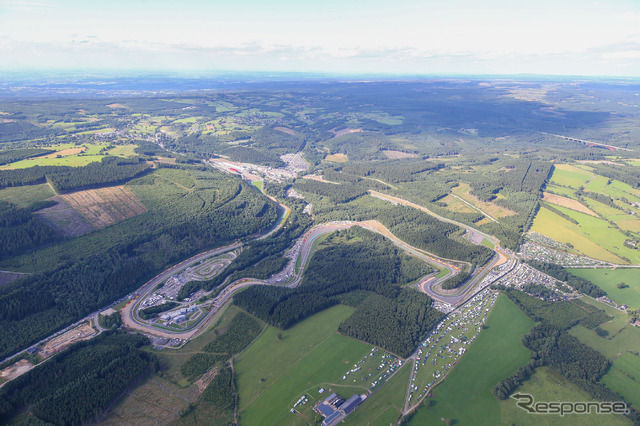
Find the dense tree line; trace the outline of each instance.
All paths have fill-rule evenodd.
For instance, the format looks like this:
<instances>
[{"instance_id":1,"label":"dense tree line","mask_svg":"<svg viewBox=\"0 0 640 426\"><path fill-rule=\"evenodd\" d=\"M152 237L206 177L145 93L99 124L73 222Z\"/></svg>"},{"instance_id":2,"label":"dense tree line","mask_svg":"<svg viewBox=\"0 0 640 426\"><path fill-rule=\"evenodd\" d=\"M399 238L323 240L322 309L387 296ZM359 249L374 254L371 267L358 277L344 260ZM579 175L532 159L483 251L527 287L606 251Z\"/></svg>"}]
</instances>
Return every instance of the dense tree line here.
<instances>
[{"instance_id":1,"label":"dense tree line","mask_svg":"<svg viewBox=\"0 0 640 426\"><path fill-rule=\"evenodd\" d=\"M91 420L102 412L131 383L146 374L157 370L158 365L156 357L140 348L148 343L148 339L142 336L105 332L94 339L76 344L53 358L3 386L0 390L0 421L7 422L20 411L28 407L31 414L41 420L54 424L79 425Z\"/></svg>"},{"instance_id":2,"label":"dense tree line","mask_svg":"<svg viewBox=\"0 0 640 426\"><path fill-rule=\"evenodd\" d=\"M390 298L379 295L372 295L361 303L353 314L339 326L338 332L362 340L385 349L402 357L408 357L436 324L445 316L431 307L432 301L428 296L411 289L404 289L394 298Z\"/></svg>"},{"instance_id":3,"label":"dense tree line","mask_svg":"<svg viewBox=\"0 0 640 426\"><path fill-rule=\"evenodd\" d=\"M31 208L19 208L8 202L0 201L0 257L8 256L20 253L61 239L61 237L55 230L39 220L37 216L32 213L33 210L42 206L41 203Z\"/></svg>"},{"instance_id":4,"label":"dense tree line","mask_svg":"<svg viewBox=\"0 0 640 426\"><path fill-rule=\"evenodd\" d=\"M559 296L560 294L552 289L544 285L533 283L527 283L521 286L521 290L528 294L532 295L532 296L546 300L552 299Z\"/></svg>"},{"instance_id":5,"label":"dense tree line","mask_svg":"<svg viewBox=\"0 0 640 426\"><path fill-rule=\"evenodd\" d=\"M245 349L261 332L262 328L256 320L247 314L240 312L233 317L226 331L204 347L204 351L219 353L236 354Z\"/></svg>"},{"instance_id":6,"label":"dense tree line","mask_svg":"<svg viewBox=\"0 0 640 426\"><path fill-rule=\"evenodd\" d=\"M289 261L283 255L284 251L291 246L292 242L303 234L312 224L312 218L302 211L304 207L304 203L291 203L290 208L291 212L284 227L267 239L253 241L247 244L233 262L218 275L210 280L202 281L193 281L186 284L179 290L178 297L181 301L194 292L200 289L210 290L217 287L221 289L222 284L229 284L240 278L249 277L260 279L265 279L282 270Z\"/></svg>"},{"instance_id":7,"label":"dense tree line","mask_svg":"<svg viewBox=\"0 0 640 426\"><path fill-rule=\"evenodd\" d=\"M454 289L459 287L467 281L472 275L467 271L461 271L451 278L447 279L442 285L442 288L446 290Z\"/></svg>"},{"instance_id":8,"label":"dense tree line","mask_svg":"<svg viewBox=\"0 0 640 426\"><path fill-rule=\"evenodd\" d=\"M124 183L143 173L149 169L150 165L139 161L137 158L129 160L116 157L104 157L101 162L95 162L82 167L52 166L36 166L24 169L6 170L0 170L0 188L44 183L49 182L56 191L63 192Z\"/></svg>"},{"instance_id":9,"label":"dense tree line","mask_svg":"<svg viewBox=\"0 0 640 426\"><path fill-rule=\"evenodd\" d=\"M599 163L597 164L593 164L592 166L597 174L626 183L634 188L640 188L640 171L638 171L636 167L628 166L615 166L603 163Z\"/></svg>"},{"instance_id":10,"label":"dense tree line","mask_svg":"<svg viewBox=\"0 0 640 426\"><path fill-rule=\"evenodd\" d=\"M500 399L507 399L516 388L530 377L538 366L549 366L574 383L587 384L595 384L608 370L610 363L602 354L582 343L565 331L553 325L542 322L522 338L522 344L533 352L531 361L525 366L518 370L515 374L499 383L494 389L495 395Z\"/></svg>"},{"instance_id":11,"label":"dense tree line","mask_svg":"<svg viewBox=\"0 0 640 426\"><path fill-rule=\"evenodd\" d=\"M261 148L271 150L275 150L282 153L293 152L299 152L304 146L304 141L299 135L293 135L268 127L262 127L251 136L251 142Z\"/></svg>"},{"instance_id":12,"label":"dense tree line","mask_svg":"<svg viewBox=\"0 0 640 426\"><path fill-rule=\"evenodd\" d=\"M475 179L469 180L474 194L484 201L491 201L495 199L497 194L503 188L511 191L538 194L550 175L552 170L552 163L544 161L532 160L524 158L509 162L504 165L505 173L483 173Z\"/></svg>"},{"instance_id":13,"label":"dense tree line","mask_svg":"<svg viewBox=\"0 0 640 426\"><path fill-rule=\"evenodd\" d=\"M181 367L181 373L189 382L193 382L199 379L204 374L216 365L228 359L228 356L223 354L213 354L197 353L187 360Z\"/></svg>"},{"instance_id":14,"label":"dense tree line","mask_svg":"<svg viewBox=\"0 0 640 426\"><path fill-rule=\"evenodd\" d=\"M567 309L568 305L554 304L561 306L561 310L553 310L553 315L539 316L540 309L532 309L532 305L540 305L540 301L517 290L501 288L503 292L522 309L525 314L535 321L541 322L522 338L523 345L532 351L532 357L528 364L519 369L516 373L497 384L494 389L494 394L500 399L507 399L524 381L528 380L538 366L548 366L556 371L586 391L599 401L624 401L623 397L610 389L599 381L608 370L610 363L605 356L571 336L566 330L574 324L578 315L574 313L574 321L553 321L553 316L561 314L563 308ZM591 313L581 323L592 328L609 319L603 311L585 304L581 302L581 309L591 309ZM636 424L640 423L640 413L632 408L626 416ZM541 302L547 305L552 304L547 302Z\"/></svg>"},{"instance_id":15,"label":"dense tree line","mask_svg":"<svg viewBox=\"0 0 640 426\"><path fill-rule=\"evenodd\" d=\"M68 250L74 250L79 253L65 261L51 263L50 269L0 287L0 327L4 330L0 335L0 357L6 356L126 294L168 266L188 257L199 251L219 246L266 229L276 222L276 207L258 196L244 183L239 186L239 192L234 196L236 187L229 186L229 193L225 196L225 179L217 184L218 190L211 190L210 202L199 198L207 193L195 191L180 198L178 204L169 203L168 210L151 211L109 228L66 242ZM117 235L116 239L102 238L109 235Z\"/></svg>"},{"instance_id":16,"label":"dense tree line","mask_svg":"<svg viewBox=\"0 0 640 426\"><path fill-rule=\"evenodd\" d=\"M401 254L397 248L383 237L361 229L357 228L351 230L334 234L334 238L352 238L348 244L331 245L315 252L306 270L301 284L297 289L263 286L254 286L238 294L234 299L237 304L258 317L280 328L288 328L303 319L332 305L340 303L340 299L351 292L366 290L393 298L397 297L400 292L400 286L407 284L428 273L431 269L417 260Z\"/></svg>"},{"instance_id":17,"label":"dense tree line","mask_svg":"<svg viewBox=\"0 0 640 426\"><path fill-rule=\"evenodd\" d=\"M0 166L28 158L45 155L55 152L55 151L50 149L34 148L24 148L20 149L5 150L0 151Z\"/></svg>"},{"instance_id":18,"label":"dense tree line","mask_svg":"<svg viewBox=\"0 0 640 426\"><path fill-rule=\"evenodd\" d=\"M590 306L579 300L564 301L558 302L549 302L541 300L515 289L497 286L501 289L524 313L535 321L543 322L564 329L568 329L579 323L588 328L594 328L600 324L611 319L603 310Z\"/></svg>"},{"instance_id":19,"label":"dense tree line","mask_svg":"<svg viewBox=\"0 0 640 426\"><path fill-rule=\"evenodd\" d=\"M444 164L440 162L428 162L423 160L409 159L401 159L399 160L390 160L382 162L371 163L351 164L342 167L343 172L358 176L375 178L390 183L410 182L414 180L418 174L428 171L435 171L443 168Z\"/></svg>"},{"instance_id":20,"label":"dense tree line","mask_svg":"<svg viewBox=\"0 0 640 426\"><path fill-rule=\"evenodd\" d=\"M233 377L233 373L230 367L223 366L205 390L200 397L200 401L204 402L211 405L220 410L232 410L234 407L236 399L236 392Z\"/></svg>"},{"instance_id":21,"label":"dense tree line","mask_svg":"<svg viewBox=\"0 0 640 426\"><path fill-rule=\"evenodd\" d=\"M0 123L0 143L34 139L50 136L60 135L65 133L64 129L59 129L47 127L38 127L22 119L25 118L18 115L14 115L13 118L17 121Z\"/></svg>"},{"instance_id":22,"label":"dense tree line","mask_svg":"<svg viewBox=\"0 0 640 426\"><path fill-rule=\"evenodd\" d=\"M530 260L526 262L531 266L561 281L565 282L574 289L579 292L595 298L607 295L602 289L586 279L575 275L568 271L563 267L555 264L534 260Z\"/></svg>"},{"instance_id":23,"label":"dense tree line","mask_svg":"<svg viewBox=\"0 0 640 426\"><path fill-rule=\"evenodd\" d=\"M101 318L103 326L108 329L114 329L118 328L123 325L122 324L122 320L121 313L119 312L114 312L114 313L107 315L101 315Z\"/></svg>"},{"instance_id":24,"label":"dense tree line","mask_svg":"<svg viewBox=\"0 0 640 426\"><path fill-rule=\"evenodd\" d=\"M612 198L605 194L589 191L577 191L578 196L584 196L592 199L613 208L620 209L614 202Z\"/></svg>"},{"instance_id":25,"label":"dense tree line","mask_svg":"<svg viewBox=\"0 0 640 426\"><path fill-rule=\"evenodd\" d=\"M57 192L65 192L73 190L87 189L107 185L111 185L124 183L128 181L150 169L150 165L139 161L137 158L131 160L114 157L104 157L100 163L91 163L83 167L68 167L58 172L47 175L47 180Z\"/></svg>"},{"instance_id":26,"label":"dense tree line","mask_svg":"<svg viewBox=\"0 0 640 426\"><path fill-rule=\"evenodd\" d=\"M462 234L463 230L455 225L440 221L428 214L411 207L401 206L395 206L394 208L382 210L376 218L390 229L392 233L405 242L443 257L467 261L479 266L485 264L494 254L493 250L481 245L474 245L470 243L457 241L451 238Z\"/></svg>"},{"instance_id":27,"label":"dense tree line","mask_svg":"<svg viewBox=\"0 0 640 426\"><path fill-rule=\"evenodd\" d=\"M165 302L165 303L158 305L142 309L138 311L138 315L144 320L146 320L155 317L159 313L167 311L173 309L179 305L178 303L174 302Z\"/></svg>"},{"instance_id":28,"label":"dense tree line","mask_svg":"<svg viewBox=\"0 0 640 426\"><path fill-rule=\"evenodd\" d=\"M346 203L360 197L368 192L368 188L362 184L346 182L338 185L307 179L297 179L294 185L294 188L303 192L309 192L326 197L329 197L332 202L337 204Z\"/></svg>"},{"instance_id":29,"label":"dense tree line","mask_svg":"<svg viewBox=\"0 0 640 426\"><path fill-rule=\"evenodd\" d=\"M257 164L274 167L281 167L286 164L275 154L270 152L256 149L250 147L236 146L234 147L225 149L222 153L227 156L229 156L232 160L240 162Z\"/></svg>"}]
</instances>

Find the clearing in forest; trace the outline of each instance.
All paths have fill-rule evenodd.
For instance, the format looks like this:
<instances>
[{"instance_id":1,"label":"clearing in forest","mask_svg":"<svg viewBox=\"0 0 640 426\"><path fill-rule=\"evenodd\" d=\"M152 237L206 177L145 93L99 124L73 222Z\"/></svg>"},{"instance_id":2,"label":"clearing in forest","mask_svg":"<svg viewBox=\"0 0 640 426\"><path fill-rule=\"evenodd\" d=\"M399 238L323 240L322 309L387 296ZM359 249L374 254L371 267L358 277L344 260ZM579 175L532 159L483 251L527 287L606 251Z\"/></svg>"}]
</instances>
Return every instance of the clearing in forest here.
<instances>
[{"instance_id":1,"label":"clearing in forest","mask_svg":"<svg viewBox=\"0 0 640 426\"><path fill-rule=\"evenodd\" d=\"M119 222L147 211L145 207L131 191L123 186L110 187L80 191L68 194L61 195L60 197L86 218L95 228L99 229Z\"/></svg>"}]
</instances>

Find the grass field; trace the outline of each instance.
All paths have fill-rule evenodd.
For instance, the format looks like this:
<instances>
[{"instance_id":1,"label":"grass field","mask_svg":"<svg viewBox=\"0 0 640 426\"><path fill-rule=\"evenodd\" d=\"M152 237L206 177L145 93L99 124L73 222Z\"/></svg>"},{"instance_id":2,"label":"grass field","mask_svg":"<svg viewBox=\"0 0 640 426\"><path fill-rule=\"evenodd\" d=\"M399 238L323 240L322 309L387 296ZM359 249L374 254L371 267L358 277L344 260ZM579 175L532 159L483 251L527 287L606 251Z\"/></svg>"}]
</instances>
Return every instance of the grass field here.
<instances>
[{"instance_id":1,"label":"grass field","mask_svg":"<svg viewBox=\"0 0 640 426\"><path fill-rule=\"evenodd\" d=\"M640 408L640 357L634 354L626 352L614 361L613 365L607 373L600 381L609 387L624 396L628 403L632 405L636 409Z\"/></svg>"},{"instance_id":2,"label":"grass field","mask_svg":"<svg viewBox=\"0 0 640 426\"><path fill-rule=\"evenodd\" d=\"M634 269L573 269L569 271L576 275L592 281L606 292L609 298L619 304L626 304L631 308L636 309L640 308L640 270ZM616 286L621 282L625 283L630 287L621 289Z\"/></svg>"},{"instance_id":3,"label":"grass field","mask_svg":"<svg viewBox=\"0 0 640 426\"><path fill-rule=\"evenodd\" d=\"M355 393L365 393L369 386L365 383L361 386L343 381L342 377L348 368L372 350L371 345L336 334L336 330L339 324L352 314L353 309L345 306L336 306L319 313L287 330L282 331L274 327L268 327L264 332L238 359L235 368L239 394L239 423L268 425L277 424L309 424L316 416L311 409L313 404L323 396L317 392L319 387L324 387L327 392L335 391L347 398ZM305 393L310 397L308 404L296 407L300 414L293 414L289 411L297 400Z\"/></svg>"},{"instance_id":4,"label":"grass field","mask_svg":"<svg viewBox=\"0 0 640 426\"><path fill-rule=\"evenodd\" d=\"M339 153L335 154L326 155L325 160L333 162L337 162L342 163L349 161L347 155Z\"/></svg>"},{"instance_id":5,"label":"grass field","mask_svg":"<svg viewBox=\"0 0 640 426\"><path fill-rule=\"evenodd\" d=\"M42 201L55 195L54 194L50 186L46 184L21 186L19 187L11 187L0 190L0 200L7 201L15 204L20 207L27 207L38 201Z\"/></svg>"},{"instance_id":6,"label":"grass field","mask_svg":"<svg viewBox=\"0 0 640 426\"><path fill-rule=\"evenodd\" d=\"M353 413L347 417L345 423L348 424L358 425L367 424L385 426L389 425L399 417L402 412L411 371L411 364L407 363L382 387L371 396Z\"/></svg>"},{"instance_id":7,"label":"grass field","mask_svg":"<svg viewBox=\"0 0 640 426\"><path fill-rule=\"evenodd\" d=\"M575 188L582 186L593 177L593 173L583 170L571 165L565 164L556 164L554 168L553 174L551 179L551 183L564 186Z\"/></svg>"},{"instance_id":8,"label":"grass field","mask_svg":"<svg viewBox=\"0 0 640 426\"><path fill-rule=\"evenodd\" d=\"M577 325L570 330L570 333L586 344L597 350L612 361L614 361L626 352L638 351L640 347L640 328L634 327L628 323L628 314L620 311L609 306L584 296L581 300L604 310L608 315L613 316L613 319L598 326L609 334L604 337L599 336L594 330L587 329L581 325Z\"/></svg>"},{"instance_id":9,"label":"grass field","mask_svg":"<svg viewBox=\"0 0 640 426\"><path fill-rule=\"evenodd\" d=\"M542 207L535 218L531 230L539 233L565 244L569 243L585 255L594 258L615 263L623 262L623 259L611 253L583 234L579 226Z\"/></svg>"},{"instance_id":10,"label":"grass field","mask_svg":"<svg viewBox=\"0 0 640 426\"><path fill-rule=\"evenodd\" d=\"M530 424L543 425L573 425L577 424L597 426L604 425L621 425L630 424L629 420L621 416L615 415L599 415L595 414L585 415L572 414L561 417L557 415L533 415L516 406L515 399L509 399L500 402L501 408L501 424L524 425ZM591 401L592 397L585 391L548 367L540 367L529 380L525 382L518 388L519 392L532 395L536 402L575 401Z\"/></svg>"},{"instance_id":11,"label":"grass field","mask_svg":"<svg viewBox=\"0 0 640 426\"><path fill-rule=\"evenodd\" d=\"M93 144L85 143L80 146L73 144L64 144L49 146L45 147L48 149L56 149L55 153L14 162L6 167L10 169L19 169L32 167L37 165L44 166L68 166L77 167L84 166L90 163L101 161L104 156L99 152L109 144ZM108 151L109 155L124 157L135 155L135 151L136 145L118 145ZM81 152L79 148L83 148Z\"/></svg>"},{"instance_id":12,"label":"grass field","mask_svg":"<svg viewBox=\"0 0 640 426\"><path fill-rule=\"evenodd\" d=\"M411 425L440 424L442 418L449 419L457 424L479 425L480 424L495 425L500 423L500 402L492 393L494 385L528 362L531 352L520 343L521 338L534 324L508 299L501 294L487 321L487 327L482 333L442 384L435 388L433 397L425 400L428 406L420 407L411 421Z\"/></svg>"}]
</instances>

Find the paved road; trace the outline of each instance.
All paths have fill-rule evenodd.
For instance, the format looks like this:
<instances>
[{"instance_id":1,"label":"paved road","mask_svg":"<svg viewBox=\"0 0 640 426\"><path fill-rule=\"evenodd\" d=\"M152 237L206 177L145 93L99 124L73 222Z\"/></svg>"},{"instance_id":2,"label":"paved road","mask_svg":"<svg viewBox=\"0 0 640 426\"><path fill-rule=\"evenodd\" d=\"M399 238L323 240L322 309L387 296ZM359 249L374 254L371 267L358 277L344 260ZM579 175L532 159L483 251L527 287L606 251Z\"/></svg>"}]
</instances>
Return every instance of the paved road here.
<instances>
[{"instance_id":1,"label":"paved road","mask_svg":"<svg viewBox=\"0 0 640 426\"><path fill-rule=\"evenodd\" d=\"M507 262L516 256L510 251L500 247L500 241L495 237L487 234L473 227L439 215L423 206L413 203L407 200L371 190L370 194L375 197L384 200L397 204L400 204L415 208L435 217L441 221L453 224L462 228L471 233L477 234L494 244L496 255L483 267L474 271L473 276L462 288L451 292L446 292L441 289L441 285L449 276L444 277L440 279L431 279L421 283L421 289L431 297L437 300L454 305L462 303L477 291L477 286L491 269L496 266Z\"/></svg>"}]
</instances>

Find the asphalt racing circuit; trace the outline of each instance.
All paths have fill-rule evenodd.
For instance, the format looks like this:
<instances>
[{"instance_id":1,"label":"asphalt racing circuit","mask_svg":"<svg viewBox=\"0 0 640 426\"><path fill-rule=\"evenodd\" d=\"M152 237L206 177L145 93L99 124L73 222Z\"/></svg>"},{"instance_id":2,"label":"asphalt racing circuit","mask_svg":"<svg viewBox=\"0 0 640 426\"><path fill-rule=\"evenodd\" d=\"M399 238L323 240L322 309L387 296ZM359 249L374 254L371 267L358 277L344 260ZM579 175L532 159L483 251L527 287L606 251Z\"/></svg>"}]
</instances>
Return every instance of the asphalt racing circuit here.
<instances>
[{"instance_id":1,"label":"asphalt racing circuit","mask_svg":"<svg viewBox=\"0 0 640 426\"><path fill-rule=\"evenodd\" d=\"M205 328L234 294L248 287L256 285L270 285L294 288L298 286L302 279L304 271L313 252L314 244L321 236L356 226L381 234L405 252L439 269L448 271L439 278L435 278L433 273L422 278L418 284L418 289L430 295L433 299L452 306L459 305L480 290L479 285L488 271L507 260L507 256L499 250L486 265L475 270L472 276L462 288L450 292L440 289L442 282L458 273L462 267L472 267L468 263L439 257L433 254L412 246L399 239L378 221L372 220L363 222L341 221L327 223L314 226L297 241L287 254L290 259L287 266L280 272L265 280L248 277L237 280L227 285L214 299L198 306L206 313L185 330L175 330L155 325L141 319L137 314L141 304L158 285L190 266L212 257L240 248L240 243L226 246L197 255L178 264L158 275L140 288L134 300L122 309L123 321L128 328L161 337L188 340L192 338ZM285 223L282 219L275 228L268 232L270 236ZM497 239L482 233L483 238L489 238L497 245ZM263 234L256 239L265 238ZM289 210L284 210L285 216Z\"/></svg>"}]
</instances>

